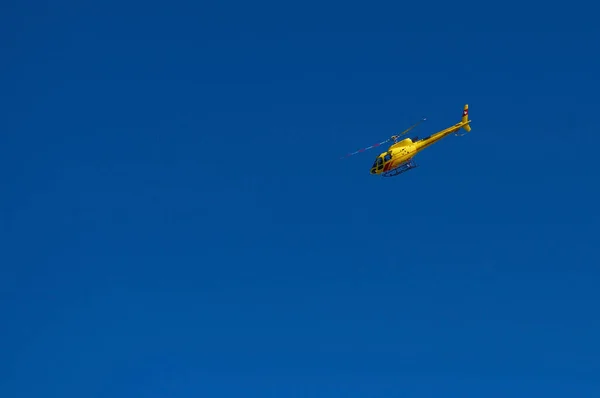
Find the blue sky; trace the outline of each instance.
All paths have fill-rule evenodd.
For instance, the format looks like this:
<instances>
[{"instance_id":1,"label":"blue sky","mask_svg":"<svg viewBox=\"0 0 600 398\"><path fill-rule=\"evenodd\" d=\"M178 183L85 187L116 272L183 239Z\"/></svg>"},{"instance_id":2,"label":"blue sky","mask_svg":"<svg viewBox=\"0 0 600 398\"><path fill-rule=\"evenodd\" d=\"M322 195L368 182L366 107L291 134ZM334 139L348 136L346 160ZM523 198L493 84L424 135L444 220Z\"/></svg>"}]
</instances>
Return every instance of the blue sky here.
<instances>
[{"instance_id":1,"label":"blue sky","mask_svg":"<svg viewBox=\"0 0 600 398\"><path fill-rule=\"evenodd\" d=\"M271 4L111 1L96 5L72 2L12 2L2 5L0 23L3 40L0 226L0 397L306 397L532 397L594 396L600 394L598 204L599 84L598 30L592 27L595 6L563 9L519 3L496 5L424 3L391 6L325 3ZM464 103L469 103L473 131L464 137L449 137L415 157L420 167L392 180L368 175L377 150L340 161L341 155L387 138L426 116L414 135L425 136L459 121Z\"/></svg>"}]
</instances>

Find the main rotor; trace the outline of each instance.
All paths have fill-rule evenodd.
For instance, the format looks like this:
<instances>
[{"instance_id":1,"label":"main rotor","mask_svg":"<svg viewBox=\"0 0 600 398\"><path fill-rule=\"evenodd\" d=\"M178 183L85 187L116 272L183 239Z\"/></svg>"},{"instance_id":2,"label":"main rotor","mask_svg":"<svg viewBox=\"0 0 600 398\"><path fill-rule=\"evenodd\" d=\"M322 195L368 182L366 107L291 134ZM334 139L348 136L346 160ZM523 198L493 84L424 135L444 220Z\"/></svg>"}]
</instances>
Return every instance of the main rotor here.
<instances>
[{"instance_id":1,"label":"main rotor","mask_svg":"<svg viewBox=\"0 0 600 398\"><path fill-rule=\"evenodd\" d=\"M392 141L396 143L400 137L406 134L423 122L427 119L424 117L419 121L411 126L407 129L400 133L392 136L384 141L374 144L368 147L362 148L356 151L341 157L340 159L342 159L361 153L366 151L380 146Z\"/></svg>"}]
</instances>

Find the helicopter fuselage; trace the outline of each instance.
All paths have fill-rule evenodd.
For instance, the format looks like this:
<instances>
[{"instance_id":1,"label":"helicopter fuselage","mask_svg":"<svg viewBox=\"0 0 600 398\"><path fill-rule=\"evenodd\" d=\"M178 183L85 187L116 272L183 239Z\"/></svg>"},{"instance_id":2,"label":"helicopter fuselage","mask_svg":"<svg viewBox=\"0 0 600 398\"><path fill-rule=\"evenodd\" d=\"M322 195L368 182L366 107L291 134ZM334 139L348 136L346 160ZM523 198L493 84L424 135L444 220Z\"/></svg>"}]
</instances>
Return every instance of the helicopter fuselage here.
<instances>
[{"instance_id":1,"label":"helicopter fuselage","mask_svg":"<svg viewBox=\"0 0 600 398\"><path fill-rule=\"evenodd\" d=\"M371 168L371 174L380 174L389 172L409 162L416 154L451 134L455 133L462 128L468 132L470 129L468 117L468 106L465 106L462 121L450 127L422 139L414 138L416 139L407 138L391 145L386 152L381 153L376 159Z\"/></svg>"}]
</instances>

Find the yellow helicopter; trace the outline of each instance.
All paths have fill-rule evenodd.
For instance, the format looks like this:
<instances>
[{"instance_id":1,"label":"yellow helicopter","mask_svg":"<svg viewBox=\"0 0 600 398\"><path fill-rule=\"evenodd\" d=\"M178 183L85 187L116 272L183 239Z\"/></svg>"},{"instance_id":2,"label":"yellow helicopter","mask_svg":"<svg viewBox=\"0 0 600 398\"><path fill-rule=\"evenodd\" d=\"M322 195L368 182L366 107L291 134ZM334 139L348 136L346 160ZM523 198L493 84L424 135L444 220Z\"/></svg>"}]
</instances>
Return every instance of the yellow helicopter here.
<instances>
[{"instance_id":1,"label":"yellow helicopter","mask_svg":"<svg viewBox=\"0 0 600 398\"><path fill-rule=\"evenodd\" d=\"M399 141L398 138L407 133L426 119L424 118L400 134L395 135L384 141L362 149L344 156L345 157L351 156L382 145L390 141L394 142L387 151L380 154L376 159L371 168L370 173L374 175L380 175L384 177L391 177L396 176L418 166L414 161L414 156L419 152L449 135L458 132L462 127L467 133L471 131L468 109L468 103L463 108L462 118L460 122L450 127L422 139L414 138L407 138Z\"/></svg>"}]
</instances>

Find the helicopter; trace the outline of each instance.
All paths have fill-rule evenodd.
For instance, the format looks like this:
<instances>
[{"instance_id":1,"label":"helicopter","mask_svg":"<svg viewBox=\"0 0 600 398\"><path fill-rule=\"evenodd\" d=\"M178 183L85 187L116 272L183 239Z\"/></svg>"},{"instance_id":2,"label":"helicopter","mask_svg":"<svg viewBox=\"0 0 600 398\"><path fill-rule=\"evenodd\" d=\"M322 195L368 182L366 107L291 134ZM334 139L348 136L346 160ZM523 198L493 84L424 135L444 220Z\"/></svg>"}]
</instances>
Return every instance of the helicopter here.
<instances>
[{"instance_id":1,"label":"helicopter","mask_svg":"<svg viewBox=\"0 0 600 398\"><path fill-rule=\"evenodd\" d=\"M407 171L418 167L413 158L418 153L433 144L453 133L457 136L462 136L471 131L469 116L469 105L465 104L463 110L462 117L460 122L452 126L419 140L418 137L399 140L400 137L406 134L427 119L425 117L401 133L393 136L384 141L348 154L341 159L346 158L373 148L378 147L388 142L393 141L393 143L386 152L381 153L375 160L370 170L370 174L385 177L392 177L397 176ZM459 135L458 131L462 128L467 132Z\"/></svg>"}]
</instances>

